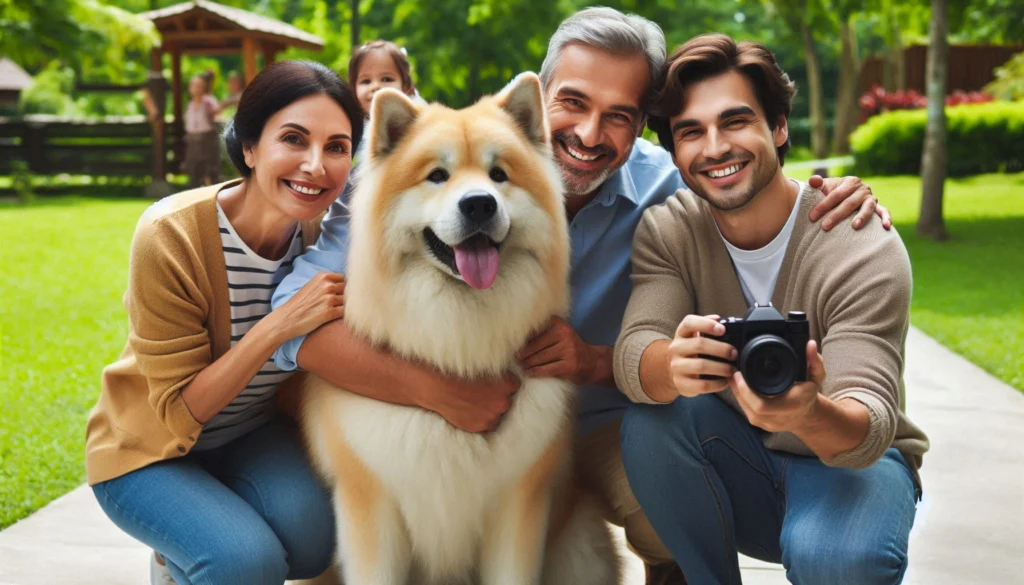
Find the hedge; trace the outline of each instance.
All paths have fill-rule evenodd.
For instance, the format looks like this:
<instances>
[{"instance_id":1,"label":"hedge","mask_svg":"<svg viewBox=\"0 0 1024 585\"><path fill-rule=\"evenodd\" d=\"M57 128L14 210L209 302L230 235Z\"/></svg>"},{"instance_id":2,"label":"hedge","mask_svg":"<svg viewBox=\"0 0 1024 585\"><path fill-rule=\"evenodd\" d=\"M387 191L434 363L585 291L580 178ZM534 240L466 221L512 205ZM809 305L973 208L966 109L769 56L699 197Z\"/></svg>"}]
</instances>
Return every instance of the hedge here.
<instances>
[{"instance_id":1,"label":"hedge","mask_svg":"<svg viewBox=\"0 0 1024 585\"><path fill-rule=\"evenodd\" d=\"M956 177L995 172L1018 172L1024 170L1024 101L1012 102L995 102L947 107L947 147L949 176ZM855 131L850 138L851 149L855 158L854 172L860 176L897 175L919 175L927 116L927 110L905 110L887 112L873 117Z\"/></svg>"}]
</instances>

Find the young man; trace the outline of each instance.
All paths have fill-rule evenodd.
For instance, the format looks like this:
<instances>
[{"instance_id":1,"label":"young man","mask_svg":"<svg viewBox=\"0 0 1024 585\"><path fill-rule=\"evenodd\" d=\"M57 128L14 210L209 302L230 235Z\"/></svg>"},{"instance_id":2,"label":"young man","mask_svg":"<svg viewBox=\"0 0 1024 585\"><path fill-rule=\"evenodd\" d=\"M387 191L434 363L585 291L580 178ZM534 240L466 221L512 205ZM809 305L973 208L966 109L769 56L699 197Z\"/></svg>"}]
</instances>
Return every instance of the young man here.
<instances>
[{"instance_id":1,"label":"young man","mask_svg":"<svg viewBox=\"0 0 1024 585\"><path fill-rule=\"evenodd\" d=\"M629 253L637 224L646 208L661 203L684 184L666 151L638 137L643 127L649 91L665 60L665 39L659 27L648 20L606 8L590 8L567 18L553 35L540 74L547 102L553 149L565 186L572 252L572 314L569 322L557 319L519 353L526 375L563 377L581 385L579 424L581 473L613 508L613 521L625 526L628 542L650 564L671 564L671 557L654 534L630 492L619 457L618 424L630 402L613 385L612 350L630 292ZM518 383L512 375L500 381L450 379L412 362L406 362L353 336L342 321L336 321L305 337L288 341L274 356L280 368L292 370L301 367L353 392L394 403L413 405L435 411L457 427L474 432L491 430L509 407ZM280 306L310 279L322 271L344 272L348 214L341 201L333 207L317 244L295 262L294 272L285 278L275 293L272 306ZM864 223L876 210L876 200L856 178L826 180L831 196L813 211L829 227L857 212L853 221ZM888 214L879 205L878 212L888 222Z\"/></svg>"},{"instance_id":2,"label":"young man","mask_svg":"<svg viewBox=\"0 0 1024 585\"><path fill-rule=\"evenodd\" d=\"M801 584L900 583L907 563L907 542L921 488L917 471L928 445L925 435L904 415L903 357L911 292L910 261L899 237L872 218L860 232L843 223L827 235L807 214L823 198L820 192L783 174L793 85L767 49L754 43L737 44L725 35L704 35L689 41L668 58L652 124L689 187L647 212L637 230L633 253L633 289L614 354L617 385L634 401L621 424L622 455L629 482L646 515L692 585L741 583L736 552L785 565L790 582ZM806 382L781 383L782 393L769 397L750 388L770 389L745 378L743 371L779 376L785 359L759 361L756 355L714 338L727 330L717 317L743 317L750 306L770 303L782 313L801 310L809 323L810 342L792 348L791 365L806 361Z\"/></svg>"}]
</instances>

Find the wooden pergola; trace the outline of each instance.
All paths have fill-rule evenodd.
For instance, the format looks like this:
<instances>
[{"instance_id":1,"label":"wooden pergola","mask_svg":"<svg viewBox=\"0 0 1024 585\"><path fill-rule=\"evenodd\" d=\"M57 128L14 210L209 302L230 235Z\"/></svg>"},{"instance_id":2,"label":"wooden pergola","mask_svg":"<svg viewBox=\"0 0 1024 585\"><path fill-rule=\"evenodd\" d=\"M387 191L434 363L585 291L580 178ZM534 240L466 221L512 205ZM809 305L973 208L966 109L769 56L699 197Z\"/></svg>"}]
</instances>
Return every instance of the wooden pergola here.
<instances>
[{"instance_id":1,"label":"wooden pergola","mask_svg":"<svg viewBox=\"0 0 1024 585\"><path fill-rule=\"evenodd\" d=\"M263 66L273 61L277 53L289 47L318 51L323 49L325 40L283 22L240 9L226 6L207 0L195 0L141 14L153 22L161 37L161 45L151 52L151 86L157 78L162 82L163 54L169 54L171 58L171 85L175 168L180 165L184 142L183 101L184 97L181 70L181 58L188 55L205 56L241 53L244 79L247 85L258 73L257 58L262 55ZM166 143L163 116L158 115L156 122L154 145L162 146ZM151 91L159 113L164 112L164 91ZM153 151L160 162L166 160L166 151Z\"/></svg>"}]
</instances>

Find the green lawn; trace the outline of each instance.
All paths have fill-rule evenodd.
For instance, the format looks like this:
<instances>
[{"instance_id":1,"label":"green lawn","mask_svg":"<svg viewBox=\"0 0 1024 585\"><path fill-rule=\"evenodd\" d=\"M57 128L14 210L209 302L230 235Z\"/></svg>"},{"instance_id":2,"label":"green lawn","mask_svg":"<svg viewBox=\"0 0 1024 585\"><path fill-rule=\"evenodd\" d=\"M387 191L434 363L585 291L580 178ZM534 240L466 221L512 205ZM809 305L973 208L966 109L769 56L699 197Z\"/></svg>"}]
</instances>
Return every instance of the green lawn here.
<instances>
[{"instance_id":1,"label":"green lawn","mask_svg":"<svg viewBox=\"0 0 1024 585\"><path fill-rule=\"evenodd\" d=\"M988 175L947 182L944 213L951 240L940 244L919 238L914 230L920 202L920 180L915 177L872 178L868 180L874 192L892 212L895 225L904 241L912 260L914 288L911 322L945 345L1016 388L1024 392L1024 177L1023 173L1014 175Z\"/></svg>"},{"instance_id":2,"label":"green lawn","mask_svg":"<svg viewBox=\"0 0 1024 585\"><path fill-rule=\"evenodd\" d=\"M27 208L0 206L0 266L4 267L0 290L0 401L4 413L0 420L0 528L5 527L84 481L84 430L87 413L95 401L99 387L99 371L117 356L128 333L121 297L125 289L129 243L136 221L149 202L63 198L43 201Z\"/></svg>"},{"instance_id":3,"label":"green lawn","mask_svg":"<svg viewBox=\"0 0 1024 585\"><path fill-rule=\"evenodd\" d=\"M84 423L99 390L99 371L121 351L127 330L121 300L126 278L128 246L135 223L148 201L68 198L46 199L29 207L0 206L0 261L5 273L0 285L0 402L5 410L0 420L0 529L83 482ZM870 178L868 183L894 214L896 225L909 250L915 273L912 323L1018 389L1024 390L1024 205L1024 175L991 175L948 183L946 212L953 239L941 245L916 238L913 227L919 200L919 179L908 177Z\"/></svg>"}]
</instances>

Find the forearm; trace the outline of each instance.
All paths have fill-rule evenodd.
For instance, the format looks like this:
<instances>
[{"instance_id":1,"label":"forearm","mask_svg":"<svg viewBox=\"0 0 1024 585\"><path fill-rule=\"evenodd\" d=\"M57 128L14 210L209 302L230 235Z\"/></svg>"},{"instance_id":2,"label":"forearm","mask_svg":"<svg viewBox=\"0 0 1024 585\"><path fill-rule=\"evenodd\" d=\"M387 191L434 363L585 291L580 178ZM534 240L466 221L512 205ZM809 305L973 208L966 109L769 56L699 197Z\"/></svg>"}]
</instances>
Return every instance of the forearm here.
<instances>
[{"instance_id":1,"label":"forearm","mask_svg":"<svg viewBox=\"0 0 1024 585\"><path fill-rule=\"evenodd\" d=\"M272 355L278 344L279 338L271 333L276 330L268 317L258 323L227 352L200 372L182 391L182 399L188 409L196 420L205 424L230 403L249 384Z\"/></svg>"},{"instance_id":2,"label":"forearm","mask_svg":"<svg viewBox=\"0 0 1024 585\"><path fill-rule=\"evenodd\" d=\"M816 406L808 416L804 424L793 430L794 434L823 461L829 461L860 446L868 435L870 423L870 414L868 408L858 400L851 398L842 399L835 401L818 393Z\"/></svg>"},{"instance_id":3,"label":"forearm","mask_svg":"<svg viewBox=\"0 0 1024 585\"><path fill-rule=\"evenodd\" d=\"M650 344L644 352L640 362L640 380L644 394L653 401L659 403L669 403L680 396L671 378L670 369L668 365L668 349L671 342L667 340L659 340Z\"/></svg>"},{"instance_id":4,"label":"forearm","mask_svg":"<svg viewBox=\"0 0 1024 585\"><path fill-rule=\"evenodd\" d=\"M351 392L389 403L403 405L419 405L416 392L422 385L423 367L397 357L390 352L376 347L351 332L341 319L326 324L307 336L297 353L297 361L301 368Z\"/></svg>"}]
</instances>

